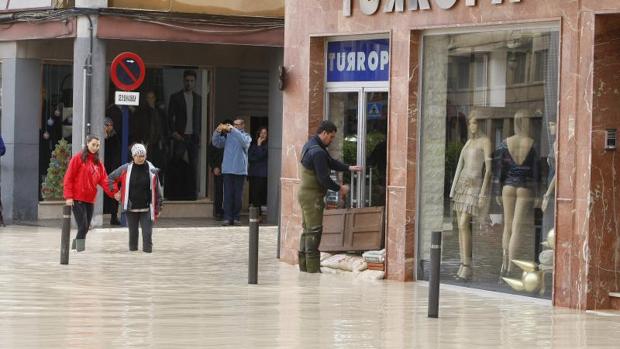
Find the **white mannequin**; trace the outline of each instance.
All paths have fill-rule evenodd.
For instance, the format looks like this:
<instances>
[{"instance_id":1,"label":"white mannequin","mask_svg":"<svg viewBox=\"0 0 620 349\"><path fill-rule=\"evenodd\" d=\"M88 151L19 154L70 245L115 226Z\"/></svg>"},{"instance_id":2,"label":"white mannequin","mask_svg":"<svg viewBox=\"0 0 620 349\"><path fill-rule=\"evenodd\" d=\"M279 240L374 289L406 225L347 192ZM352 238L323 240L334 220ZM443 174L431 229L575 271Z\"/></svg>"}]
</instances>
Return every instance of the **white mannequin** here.
<instances>
[{"instance_id":1,"label":"white mannequin","mask_svg":"<svg viewBox=\"0 0 620 349\"><path fill-rule=\"evenodd\" d=\"M520 242L521 231L520 226L529 210L534 204L534 197L531 188L509 185L502 186L502 196L497 198L498 205L503 206L504 218L504 227L502 239L503 259L500 274L504 275L512 271L512 265L510 262L514 257ZM515 115L514 121L515 125L515 135L507 138L506 141L508 148L508 152L516 164L521 165L525 162L534 144L534 140L529 136L530 128L530 113L526 110L519 110Z\"/></svg>"},{"instance_id":2,"label":"white mannequin","mask_svg":"<svg viewBox=\"0 0 620 349\"><path fill-rule=\"evenodd\" d=\"M459 241L459 247L461 264L456 276L459 280L470 280L473 274L472 267L472 240L471 221L472 217L478 214L479 210L486 206L491 174L491 159L492 147L489 138L479 131L478 122L481 113L475 110L470 113L468 124L469 138L461 151L449 197L455 201L455 209L458 219Z\"/></svg>"}]
</instances>

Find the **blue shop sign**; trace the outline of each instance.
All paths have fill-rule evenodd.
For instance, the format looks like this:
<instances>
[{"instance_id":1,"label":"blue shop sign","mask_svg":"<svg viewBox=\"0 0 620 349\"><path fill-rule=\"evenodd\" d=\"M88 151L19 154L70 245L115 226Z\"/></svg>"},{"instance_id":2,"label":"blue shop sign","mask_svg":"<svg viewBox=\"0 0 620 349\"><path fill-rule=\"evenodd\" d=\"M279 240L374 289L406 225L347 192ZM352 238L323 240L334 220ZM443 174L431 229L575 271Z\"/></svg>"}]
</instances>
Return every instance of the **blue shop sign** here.
<instances>
[{"instance_id":1,"label":"blue shop sign","mask_svg":"<svg viewBox=\"0 0 620 349\"><path fill-rule=\"evenodd\" d=\"M340 41L328 42L327 59L327 82L375 81L389 81L389 39L372 39L374 40Z\"/></svg>"}]
</instances>

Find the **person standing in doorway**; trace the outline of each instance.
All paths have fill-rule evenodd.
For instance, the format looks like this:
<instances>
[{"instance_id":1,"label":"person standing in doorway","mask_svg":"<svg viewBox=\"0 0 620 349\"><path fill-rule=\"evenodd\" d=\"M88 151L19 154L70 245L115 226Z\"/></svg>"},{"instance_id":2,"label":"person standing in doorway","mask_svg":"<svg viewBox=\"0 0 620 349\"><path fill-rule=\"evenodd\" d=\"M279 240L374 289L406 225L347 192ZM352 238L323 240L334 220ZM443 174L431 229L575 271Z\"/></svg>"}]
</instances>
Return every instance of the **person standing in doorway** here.
<instances>
[{"instance_id":1,"label":"person standing in doorway","mask_svg":"<svg viewBox=\"0 0 620 349\"><path fill-rule=\"evenodd\" d=\"M213 175L214 183L213 208L213 215L216 220L220 221L224 219L223 200L223 183L222 166L224 151L210 143L209 146L209 164ZM234 124L231 120L227 119L222 122L222 124ZM225 138L227 133L222 133Z\"/></svg>"},{"instance_id":2,"label":"person standing in doorway","mask_svg":"<svg viewBox=\"0 0 620 349\"><path fill-rule=\"evenodd\" d=\"M300 239L300 247L298 253L300 271L312 273L320 272L320 256L319 247L323 229L323 213L325 205L324 198L328 189L339 193L342 198L349 193L349 185L338 185L330 176L331 170L340 171L362 171L362 166L350 166L332 158L326 149L332 142L336 136L337 128L333 122L324 119L319 126L314 136L303 146L301 154L301 183L298 195L298 201L301 207L303 232Z\"/></svg>"},{"instance_id":3,"label":"person standing in doorway","mask_svg":"<svg viewBox=\"0 0 620 349\"><path fill-rule=\"evenodd\" d=\"M251 141L251 136L244 131L245 126L244 121L241 117L237 117L234 121L233 125L227 124L220 124L213 133L212 140L212 144L217 148L224 149L224 153L222 165L223 187L224 225L240 225L240 214L244 182L247 175L248 163L248 151Z\"/></svg>"},{"instance_id":4,"label":"person standing in doorway","mask_svg":"<svg viewBox=\"0 0 620 349\"><path fill-rule=\"evenodd\" d=\"M250 188L250 204L258 208L259 216L262 215L262 207L266 206L267 202L267 187L268 165L268 148L267 144L268 136L268 131L266 127L261 127L257 133L256 141L252 143L249 149L249 165L248 176Z\"/></svg>"},{"instance_id":5,"label":"person standing in doorway","mask_svg":"<svg viewBox=\"0 0 620 349\"><path fill-rule=\"evenodd\" d=\"M193 70L185 70L183 74L183 90L171 95L168 108L170 129L173 140L173 162L185 161L189 166L189 171L183 171L183 175L175 174L176 183L169 183L173 185L179 184L181 186L177 187L166 186L171 189L170 196L176 199L185 200L195 200L197 196L197 168L201 129L201 96L194 91L196 85L197 73ZM175 165L177 171L180 167ZM179 181L182 177L183 181Z\"/></svg>"},{"instance_id":6,"label":"person standing in doorway","mask_svg":"<svg viewBox=\"0 0 620 349\"><path fill-rule=\"evenodd\" d=\"M138 251L139 225L142 229L143 252L152 253L152 228L162 209L162 192L159 180L158 169L146 159L147 150L143 144L137 143L131 147L132 162L122 165L111 173L108 180L108 185L110 190L118 186L122 189L116 195L116 199L120 201L123 210L126 214L129 233L129 251Z\"/></svg>"},{"instance_id":7,"label":"person standing in doorway","mask_svg":"<svg viewBox=\"0 0 620 349\"><path fill-rule=\"evenodd\" d=\"M101 186L110 197L114 197L115 190L109 188L107 174L104 165L99 159L100 140L97 136L89 135L86 139L86 144L83 149L71 158L69 165L64 177L64 197L66 201L66 205L72 206L72 210L78 227L78 233L72 244L72 248L80 252L85 250L85 239L90 226L97 193L97 185Z\"/></svg>"},{"instance_id":8,"label":"person standing in doorway","mask_svg":"<svg viewBox=\"0 0 620 349\"><path fill-rule=\"evenodd\" d=\"M121 144L118 133L115 130L113 120L107 116L104 121L105 141L105 150L104 165L107 172L109 173L121 165ZM110 225L120 225L120 222L118 218L118 201L106 196L104 198L104 213L110 213L111 216L110 221Z\"/></svg>"}]
</instances>

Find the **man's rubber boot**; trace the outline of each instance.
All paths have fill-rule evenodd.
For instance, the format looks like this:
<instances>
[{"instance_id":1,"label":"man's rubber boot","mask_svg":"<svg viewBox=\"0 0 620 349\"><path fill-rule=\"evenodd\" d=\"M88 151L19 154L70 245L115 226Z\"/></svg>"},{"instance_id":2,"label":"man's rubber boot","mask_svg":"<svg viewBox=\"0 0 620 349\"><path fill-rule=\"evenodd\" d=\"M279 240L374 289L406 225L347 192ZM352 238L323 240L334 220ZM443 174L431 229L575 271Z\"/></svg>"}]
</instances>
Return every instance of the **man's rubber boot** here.
<instances>
[{"instance_id":1,"label":"man's rubber boot","mask_svg":"<svg viewBox=\"0 0 620 349\"><path fill-rule=\"evenodd\" d=\"M308 273L321 273L320 266L320 252L310 252L306 254L306 268Z\"/></svg>"},{"instance_id":2,"label":"man's rubber boot","mask_svg":"<svg viewBox=\"0 0 620 349\"><path fill-rule=\"evenodd\" d=\"M306 265L306 253L302 251L298 251L299 269L302 272L307 272Z\"/></svg>"},{"instance_id":3,"label":"man's rubber boot","mask_svg":"<svg viewBox=\"0 0 620 349\"><path fill-rule=\"evenodd\" d=\"M75 239L76 248L77 252L81 252L85 250L85 239Z\"/></svg>"},{"instance_id":4,"label":"man's rubber boot","mask_svg":"<svg viewBox=\"0 0 620 349\"><path fill-rule=\"evenodd\" d=\"M307 234L305 241L306 259L306 271L309 273L320 273L320 253L318 249L319 248L322 232L322 226L315 226L310 228Z\"/></svg>"}]
</instances>

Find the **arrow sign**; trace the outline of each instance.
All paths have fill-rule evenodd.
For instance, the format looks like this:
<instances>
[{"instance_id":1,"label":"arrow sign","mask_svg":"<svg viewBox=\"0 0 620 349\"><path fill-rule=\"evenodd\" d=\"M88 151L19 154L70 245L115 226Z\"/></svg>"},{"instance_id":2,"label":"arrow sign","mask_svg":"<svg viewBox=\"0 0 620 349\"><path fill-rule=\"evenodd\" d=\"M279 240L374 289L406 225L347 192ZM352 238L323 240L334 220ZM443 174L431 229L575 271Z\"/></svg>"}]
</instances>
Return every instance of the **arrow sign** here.
<instances>
[{"instance_id":1,"label":"arrow sign","mask_svg":"<svg viewBox=\"0 0 620 349\"><path fill-rule=\"evenodd\" d=\"M143 82L145 78L145 66L141 57L134 53L130 52L123 52L115 57L111 64L110 73L112 82L114 83L116 87L124 91L131 91L137 89Z\"/></svg>"}]
</instances>

